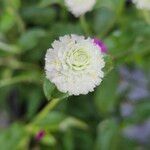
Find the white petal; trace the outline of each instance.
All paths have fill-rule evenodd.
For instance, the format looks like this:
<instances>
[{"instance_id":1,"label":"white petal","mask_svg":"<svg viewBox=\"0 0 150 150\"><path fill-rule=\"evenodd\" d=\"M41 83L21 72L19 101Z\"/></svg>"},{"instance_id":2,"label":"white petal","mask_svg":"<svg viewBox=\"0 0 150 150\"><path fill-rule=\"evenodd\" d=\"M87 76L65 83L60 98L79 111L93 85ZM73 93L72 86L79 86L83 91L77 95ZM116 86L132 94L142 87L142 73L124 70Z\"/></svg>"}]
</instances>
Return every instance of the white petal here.
<instances>
[{"instance_id":1,"label":"white petal","mask_svg":"<svg viewBox=\"0 0 150 150\"><path fill-rule=\"evenodd\" d=\"M65 0L65 3L69 10L70 11L71 11L74 16L78 17L84 14L89 11L91 11L96 2L96 0Z\"/></svg>"}]
</instances>

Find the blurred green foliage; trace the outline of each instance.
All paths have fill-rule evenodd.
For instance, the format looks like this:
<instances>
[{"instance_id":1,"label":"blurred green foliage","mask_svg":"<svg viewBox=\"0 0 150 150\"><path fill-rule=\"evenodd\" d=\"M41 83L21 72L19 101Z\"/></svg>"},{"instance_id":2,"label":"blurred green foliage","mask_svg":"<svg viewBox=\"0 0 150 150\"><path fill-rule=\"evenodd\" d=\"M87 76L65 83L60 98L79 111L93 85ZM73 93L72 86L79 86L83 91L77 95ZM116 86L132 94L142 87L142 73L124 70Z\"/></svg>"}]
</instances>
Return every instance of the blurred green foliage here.
<instances>
[{"instance_id":1,"label":"blurred green foliage","mask_svg":"<svg viewBox=\"0 0 150 150\"><path fill-rule=\"evenodd\" d=\"M144 143L123 136L123 129L128 126L143 122L150 117L150 97L142 101L132 102L135 108L133 114L124 118L121 114L121 103L129 99L126 97L127 92L121 93L117 92L122 78L118 69L124 65L131 69L138 68L142 70L146 75L148 80L146 81L149 85L150 69L150 49L149 45L150 33L150 26L148 23L150 16L145 19L141 10L137 10L133 4L127 5L125 0L97 0L97 3L93 11L85 15L85 22L81 19L75 18L68 12L63 0L0 0L0 111L0 132L0 150L26 150L30 149L34 150L38 149L43 150L47 150L51 149L58 150L106 150L146 150L150 149L149 143ZM101 38L107 44L109 57L107 59L107 65L105 69L106 75L101 85L92 93L85 96L71 97L64 99L55 109L50 111L46 117L34 122L34 126L30 127L30 122L34 121L38 112L47 104L46 97L49 101L53 97L64 96L55 89L44 77L44 58L46 51L54 40L60 36L71 33ZM39 131L44 130L46 134L40 141L36 141L35 138ZM5 122L8 118L8 122L1 128L1 122ZM5 118L2 112L9 114ZM84 27L84 25L88 26L88 32Z\"/></svg>"}]
</instances>

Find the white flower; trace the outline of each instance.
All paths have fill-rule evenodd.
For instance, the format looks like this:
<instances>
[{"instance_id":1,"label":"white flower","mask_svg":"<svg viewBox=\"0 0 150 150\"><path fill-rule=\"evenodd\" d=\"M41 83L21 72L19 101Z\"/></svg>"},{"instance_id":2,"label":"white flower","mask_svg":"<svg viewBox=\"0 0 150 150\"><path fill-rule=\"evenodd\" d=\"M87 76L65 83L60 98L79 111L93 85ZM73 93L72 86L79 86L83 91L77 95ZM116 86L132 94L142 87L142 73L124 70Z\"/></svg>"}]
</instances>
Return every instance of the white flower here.
<instances>
[{"instance_id":1,"label":"white flower","mask_svg":"<svg viewBox=\"0 0 150 150\"><path fill-rule=\"evenodd\" d=\"M137 5L135 6L139 9L143 9L150 10L150 0L133 0L133 2Z\"/></svg>"},{"instance_id":2,"label":"white flower","mask_svg":"<svg viewBox=\"0 0 150 150\"><path fill-rule=\"evenodd\" d=\"M72 11L72 14L76 17L78 17L84 14L89 11L91 11L94 6L96 2L96 0L65 0L66 5L70 11L71 13Z\"/></svg>"},{"instance_id":3,"label":"white flower","mask_svg":"<svg viewBox=\"0 0 150 150\"><path fill-rule=\"evenodd\" d=\"M58 38L60 39L59 40L55 40L52 45L52 48L48 49L46 54L45 63L46 76L51 82L55 84L58 89L62 92L66 93L67 92L71 95L87 94L89 92L94 90L94 88L100 84L104 75L102 69L105 65L105 63L103 59L103 55L100 50L98 46L94 43L93 39L89 38L85 39L83 36L73 35L67 35L63 37Z\"/></svg>"}]
</instances>

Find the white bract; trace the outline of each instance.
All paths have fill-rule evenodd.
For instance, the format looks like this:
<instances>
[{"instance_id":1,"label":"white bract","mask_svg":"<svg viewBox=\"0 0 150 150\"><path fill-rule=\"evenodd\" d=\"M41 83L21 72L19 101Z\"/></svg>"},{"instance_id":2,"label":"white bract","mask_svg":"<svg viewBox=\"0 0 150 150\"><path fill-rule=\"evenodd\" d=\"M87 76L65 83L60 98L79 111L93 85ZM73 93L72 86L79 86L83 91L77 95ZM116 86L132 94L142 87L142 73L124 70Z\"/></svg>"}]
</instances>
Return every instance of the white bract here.
<instances>
[{"instance_id":1,"label":"white bract","mask_svg":"<svg viewBox=\"0 0 150 150\"><path fill-rule=\"evenodd\" d=\"M103 55L100 50L98 46L94 44L93 39L89 38L85 39L83 36L73 35L65 35L67 36L60 37L59 40L55 40L52 44L52 48L48 49L46 54L45 63L46 76L51 82L55 84L58 89L62 92L67 93L68 91L69 95L72 95L86 94L89 92L94 90L94 88L100 84L104 75L102 69L105 65L105 63L103 59Z\"/></svg>"},{"instance_id":2,"label":"white bract","mask_svg":"<svg viewBox=\"0 0 150 150\"><path fill-rule=\"evenodd\" d=\"M133 2L137 5L135 6L139 9L143 9L150 10L150 0L133 0Z\"/></svg>"},{"instance_id":3,"label":"white bract","mask_svg":"<svg viewBox=\"0 0 150 150\"><path fill-rule=\"evenodd\" d=\"M76 17L78 17L85 14L86 12L91 11L94 6L96 2L96 0L65 0L65 3L71 13Z\"/></svg>"}]
</instances>

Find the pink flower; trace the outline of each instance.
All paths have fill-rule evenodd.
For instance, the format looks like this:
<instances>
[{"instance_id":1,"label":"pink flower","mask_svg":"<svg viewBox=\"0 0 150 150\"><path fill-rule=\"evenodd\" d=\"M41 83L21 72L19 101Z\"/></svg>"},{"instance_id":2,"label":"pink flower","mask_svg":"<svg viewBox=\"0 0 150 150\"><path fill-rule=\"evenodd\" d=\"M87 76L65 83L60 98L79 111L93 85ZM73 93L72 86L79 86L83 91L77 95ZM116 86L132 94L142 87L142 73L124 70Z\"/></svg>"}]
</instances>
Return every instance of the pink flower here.
<instances>
[{"instance_id":1,"label":"pink flower","mask_svg":"<svg viewBox=\"0 0 150 150\"><path fill-rule=\"evenodd\" d=\"M39 141L45 136L45 132L46 131L43 130L39 131L35 137L36 140Z\"/></svg>"},{"instance_id":2,"label":"pink flower","mask_svg":"<svg viewBox=\"0 0 150 150\"><path fill-rule=\"evenodd\" d=\"M107 47L102 41L97 38L94 38L94 42L98 47L99 45L99 49L100 48L102 53L107 53Z\"/></svg>"}]
</instances>

